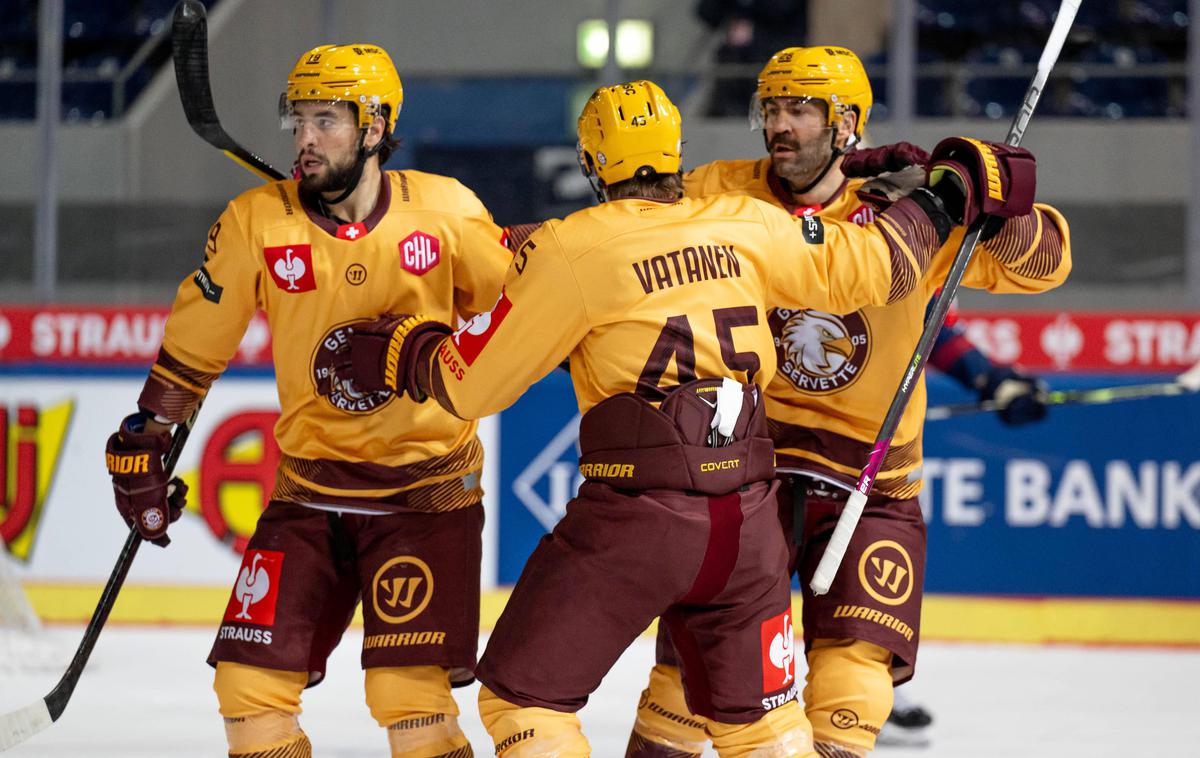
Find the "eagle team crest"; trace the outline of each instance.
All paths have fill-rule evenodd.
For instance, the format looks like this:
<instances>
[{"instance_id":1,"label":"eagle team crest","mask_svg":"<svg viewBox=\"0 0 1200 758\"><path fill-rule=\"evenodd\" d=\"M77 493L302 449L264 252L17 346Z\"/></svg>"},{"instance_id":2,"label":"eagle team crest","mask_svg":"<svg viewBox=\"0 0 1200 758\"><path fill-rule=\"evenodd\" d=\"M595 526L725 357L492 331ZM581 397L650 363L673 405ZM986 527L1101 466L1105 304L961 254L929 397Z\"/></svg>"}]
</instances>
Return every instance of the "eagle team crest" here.
<instances>
[{"instance_id":1,"label":"eagle team crest","mask_svg":"<svg viewBox=\"0 0 1200 758\"><path fill-rule=\"evenodd\" d=\"M770 316L770 324L777 350L779 371L801 392L820 394L836 392L852 384L862 372L870 353L871 341L868 325L860 313L838 316L817 311L776 309Z\"/></svg>"}]
</instances>

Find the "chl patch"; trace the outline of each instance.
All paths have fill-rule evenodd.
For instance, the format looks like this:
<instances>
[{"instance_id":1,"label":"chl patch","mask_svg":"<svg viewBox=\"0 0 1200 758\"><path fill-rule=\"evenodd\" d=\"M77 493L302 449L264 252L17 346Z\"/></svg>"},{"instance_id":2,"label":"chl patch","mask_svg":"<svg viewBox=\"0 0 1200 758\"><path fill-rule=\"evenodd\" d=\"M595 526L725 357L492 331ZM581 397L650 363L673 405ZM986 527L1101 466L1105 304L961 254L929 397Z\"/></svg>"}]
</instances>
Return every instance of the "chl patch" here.
<instances>
[{"instance_id":1,"label":"chl patch","mask_svg":"<svg viewBox=\"0 0 1200 758\"><path fill-rule=\"evenodd\" d=\"M803 235L806 242L813 245L820 245L824 243L824 228L823 221L818 216L806 216L802 217L798 217L797 223L801 225Z\"/></svg>"},{"instance_id":2,"label":"chl patch","mask_svg":"<svg viewBox=\"0 0 1200 758\"><path fill-rule=\"evenodd\" d=\"M289 293L299 293L315 290L317 286L312 259L311 245L306 244L266 247L263 251L268 270L273 280L280 289Z\"/></svg>"},{"instance_id":3,"label":"chl patch","mask_svg":"<svg viewBox=\"0 0 1200 758\"><path fill-rule=\"evenodd\" d=\"M761 623L760 629L763 679L763 693L768 694L795 685L795 647L793 627L790 610Z\"/></svg>"},{"instance_id":4,"label":"chl patch","mask_svg":"<svg viewBox=\"0 0 1200 758\"><path fill-rule=\"evenodd\" d=\"M437 266L440 261L440 240L435 236L419 231L415 231L399 242L399 251L402 268L406 271L418 275L423 275Z\"/></svg>"},{"instance_id":5,"label":"chl patch","mask_svg":"<svg viewBox=\"0 0 1200 758\"><path fill-rule=\"evenodd\" d=\"M224 621L269 626L274 624L281 572L285 554L279 551L253 550L245 554L232 594L224 615Z\"/></svg>"},{"instance_id":6,"label":"chl patch","mask_svg":"<svg viewBox=\"0 0 1200 758\"><path fill-rule=\"evenodd\" d=\"M478 314L453 334L453 340L467 366L472 365L512 308L512 303L507 297L506 293L503 289L496 304L490 312Z\"/></svg>"},{"instance_id":7,"label":"chl patch","mask_svg":"<svg viewBox=\"0 0 1200 758\"><path fill-rule=\"evenodd\" d=\"M223 288L214 282L204 266L200 266L193 278L193 281L200 290L204 299L219 305L223 292Z\"/></svg>"}]
</instances>

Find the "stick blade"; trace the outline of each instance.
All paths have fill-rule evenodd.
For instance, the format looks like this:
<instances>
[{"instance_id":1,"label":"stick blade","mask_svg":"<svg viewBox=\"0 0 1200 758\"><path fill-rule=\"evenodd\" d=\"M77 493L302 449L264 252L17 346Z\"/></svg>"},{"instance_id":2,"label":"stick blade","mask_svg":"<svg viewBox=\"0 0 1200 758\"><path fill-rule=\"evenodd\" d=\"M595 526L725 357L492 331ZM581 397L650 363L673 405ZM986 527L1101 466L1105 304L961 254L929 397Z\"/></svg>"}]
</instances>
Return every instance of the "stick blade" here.
<instances>
[{"instance_id":1,"label":"stick blade","mask_svg":"<svg viewBox=\"0 0 1200 758\"><path fill-rule=\"evenodd\" d=\"M171 37L173 63L182 106L187 120L192 129L207 142L223 150L232 150L236 145L220 125L209 83L209 70L207 50L207 17L204 5L197 0L181 0L173 14Z\"/></svg>"},{"instance_id":2,"label":"stick blade","mask_svg":"<svg viewBox=\"0 0 1200 758\"><path fill-rule=\"evenodd\" d=\"M44 700L39 701L13 712L0 716L0 752L4 752L13 747L24 742L33 736L49 727L54 721Z\"/></svg>"}]
</instances>

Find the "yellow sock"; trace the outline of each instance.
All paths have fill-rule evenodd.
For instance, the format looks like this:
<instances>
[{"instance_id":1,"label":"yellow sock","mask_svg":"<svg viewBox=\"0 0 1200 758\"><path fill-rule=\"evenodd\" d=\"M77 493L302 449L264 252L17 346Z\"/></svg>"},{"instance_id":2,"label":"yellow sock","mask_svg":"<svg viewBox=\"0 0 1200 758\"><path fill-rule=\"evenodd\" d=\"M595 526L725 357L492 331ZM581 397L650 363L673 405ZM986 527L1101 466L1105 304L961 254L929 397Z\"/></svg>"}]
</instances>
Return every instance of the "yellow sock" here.
<instances>
[{"instance_id":1,"label":"yellow sock","mask_svg":"<svg viewBox=\"0 0 1200 758\"><path fill-rule=\"evenodd\" d=\"M573 713L567 713L539 707L521 707L503 700L484 685L479 692L479 708L481 719L493 741L496 755L502 758L587 758L591 755L590 746L581 731L578 717Z\"/></svg>"},{"instance_id":2,"label":"yellow sock","mask_svg":"<svg viewBox=\"0 0 1200 758\"><path fill-rule=\"evenodd\" d=\"M817 639L808 653L809 669L804 693L807 715L812 725L815 744L822 753L839 758L864 756L874 748L876 738L892 707L891 651L870 643L851 639Z\"/></svg>"},{"instance_id":3,"label":"yellow sock","mask_svg":"<svg viewBox=\"0 0 1200 758\"><path fill-rule=\"evenodd\" d=\"M686 705L679 667L658 664L652 668L648 686L642 693L625 758L684 758L688 756L700 756L709 740L705 731L706 719L690 713Z\"/></svg>"},{"instance_id":4,"label":"yellow sock","mask_svg":"<svg viewBox=\"0 0 1200 758\"><path fill-rule=\"evenodd\" d=\"M379 724L387 729L392 758L468 758L473 755L470 744L457 723L459 710L452 696L448 670L438 666L368 668L365 675L366 700L373 716Z\"/></svg>"},{"instance_id":5,"label":"yellow sock","mask_svg":"<svg viewBox=\"0 0 1200 758\"><path fill-rule=\"evenodd\" d=\"M813 746L811 729L802 708L794 700L768 712L763 718L749 724L732 724L709 721L707 729L716 750L721 758L820 758Z\"/></svg>"},{"instance_id":6,"label":"yellow sock","mask_svg":"<svg viewBox=\"0 0 1200 758\"><path fill-rule=\"evenodd\" d=\"M300 694L308 680L308 672L293 672L269 669L228 662L218 662L214 685L224 721L230 756L238 758L312 758L312 749L309 740L300 728L297 716L300 712Z\"/></svg>"}]
</instances>

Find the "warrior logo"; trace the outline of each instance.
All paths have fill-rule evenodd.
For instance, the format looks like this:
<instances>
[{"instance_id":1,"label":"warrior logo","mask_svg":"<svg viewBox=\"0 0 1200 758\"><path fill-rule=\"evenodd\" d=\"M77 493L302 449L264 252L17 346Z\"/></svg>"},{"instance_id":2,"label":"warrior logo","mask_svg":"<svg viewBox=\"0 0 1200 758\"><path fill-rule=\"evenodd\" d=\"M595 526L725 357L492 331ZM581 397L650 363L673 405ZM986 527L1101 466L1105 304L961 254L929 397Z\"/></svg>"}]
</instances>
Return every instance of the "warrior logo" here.
<instances>
[{"instance_id":1,"label":"warrior logo","mask_svg":"<svg viewBox=\"0 0 1200 758\"><path fill-rule=\"evenodd\" d=\"M377 571L373 583L372 594L373 606L379 618L388 623L399 624L414 618L423 612L432 598L434 585L433 573L425 562L413 556L399 556L388 561Z\"/></svg>"},{"instance_id":2,"label":"warrior logo","mask_svg":"<svg viewBox=\"0 0 1200 758\"><path fill-rule=\"evenodd\" d=\"M903 546L893 540L881 540L871 544L861 555L858 566L858 572L861 585L872 598L886 605L893 606L901 605L910 597L914 584L912 560Z\"/></svg>"},{"instance_id":3,"label":"warrior logo","mask_svg":"<svg viewBox=\"0 0 1200 758\"><path fill-rule=\"evenodd\" d=\"M871 344L870 333L867 323L860 313L838 316L811 310L791 310L777 309L771 315L769 320L777 349L779 373L788 378L798 391L815 394L826 394L844 389L858 379L869 356Z\"/></svg>"},{"instance_id":4,"label":"warrior logo","mask_svg":"<svg viewBox=\"0 0 1200 758\"><path fill-rule=\"evenodd\" d=\"M349 336L354 332L351 325L344 325L333 328L320 342L313 354L313 376L316 392L325 398L337 409L354 414L365 414L373 412L392 400L394 394L389 391L365 392L357 390L348 375L350 371L349 358Z\"/></svg>"},{"instance_id":5,"label":"warrior logo","mask_svg":"<svg viewBox=\"0 0 1200 758\"><path fill-rule=\"evenodd\" d=\"M266 626L273 625L284 553L277 551L251 551L246 554L224 616L224 621L237 621Z\"/></svg>"}]
</instances>

